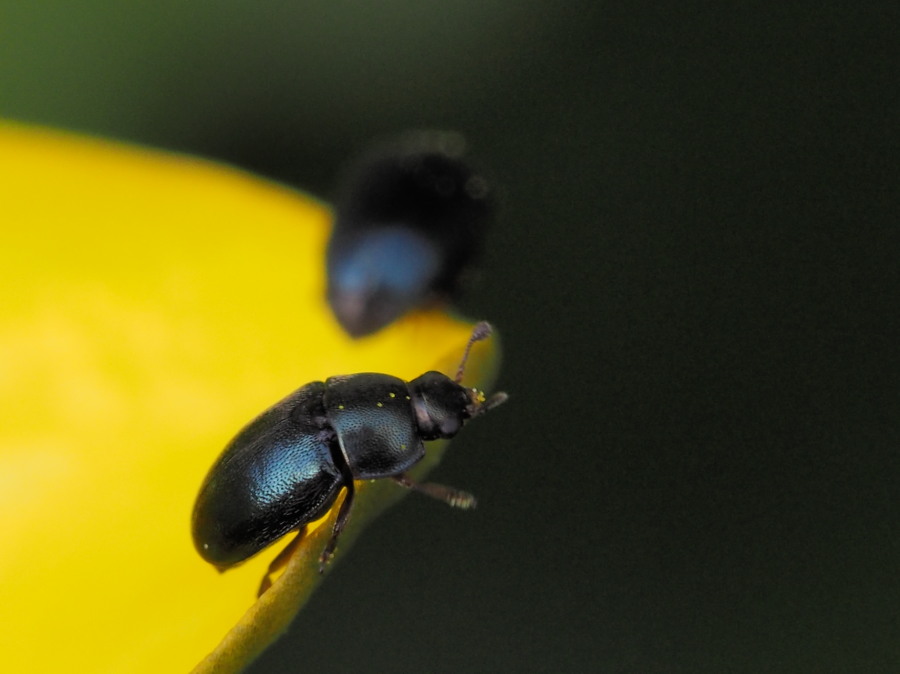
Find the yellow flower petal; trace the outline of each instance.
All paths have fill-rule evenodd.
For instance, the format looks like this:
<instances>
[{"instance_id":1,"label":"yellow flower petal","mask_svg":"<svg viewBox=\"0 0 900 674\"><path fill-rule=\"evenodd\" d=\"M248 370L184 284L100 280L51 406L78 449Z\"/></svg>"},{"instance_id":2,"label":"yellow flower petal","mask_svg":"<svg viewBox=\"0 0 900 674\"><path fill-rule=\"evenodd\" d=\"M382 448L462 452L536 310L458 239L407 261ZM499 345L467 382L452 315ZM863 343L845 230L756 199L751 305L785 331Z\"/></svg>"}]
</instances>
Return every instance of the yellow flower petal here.
<instances>
[{"instance_id":1,"label":"yellow flower petal","mask_svg":"<svg viewBox=\"0 0 900 674\"><path fill-rule=\"evenodd\" d=\"M200 483L218 453L244 423L302 383L340 373L381 370L408 379L430 369L454 370L471 326L436 312L412 315L371 338L354 342L342 334L324 303L323 254L330 214L324 206L289 190L210 163L10 124L0 124L0 288L0 505L3 551L0 561L0 666L5 671L187 672L211 652L197 671L237 671L283 629L319 580L314 561L325 542L328 524L309 534L271 590L255 601L260 580L283 542L235 569L220 575L195 553L190 538L190 512ZM404 492L391 484L367 484L361 492L337 557L370 517ZM489 381L495 348L490 342L478 348L470 372L473 385ZM426 461L433 464L440 451L430 451Z\"/></svg>"}]
</instances>

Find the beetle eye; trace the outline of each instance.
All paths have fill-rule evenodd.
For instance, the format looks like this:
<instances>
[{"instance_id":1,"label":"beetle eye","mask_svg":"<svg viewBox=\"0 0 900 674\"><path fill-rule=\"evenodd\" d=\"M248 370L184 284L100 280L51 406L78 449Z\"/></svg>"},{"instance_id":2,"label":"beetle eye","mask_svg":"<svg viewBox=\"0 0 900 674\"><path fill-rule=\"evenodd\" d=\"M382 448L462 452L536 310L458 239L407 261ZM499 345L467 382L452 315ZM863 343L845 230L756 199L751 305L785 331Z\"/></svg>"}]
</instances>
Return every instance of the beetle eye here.
<instances>
[{"instance_id":1,"label":"beetle eye","mask_svg":"<svg viewBox=\"0 0 900 674\"><path fill-rule=\"evenodd\" d=\"M462 425L461 420L455 417L445 417L440 423L440 429L443 437L452 437L458 433Z\"/></svg>"}]
</instances>

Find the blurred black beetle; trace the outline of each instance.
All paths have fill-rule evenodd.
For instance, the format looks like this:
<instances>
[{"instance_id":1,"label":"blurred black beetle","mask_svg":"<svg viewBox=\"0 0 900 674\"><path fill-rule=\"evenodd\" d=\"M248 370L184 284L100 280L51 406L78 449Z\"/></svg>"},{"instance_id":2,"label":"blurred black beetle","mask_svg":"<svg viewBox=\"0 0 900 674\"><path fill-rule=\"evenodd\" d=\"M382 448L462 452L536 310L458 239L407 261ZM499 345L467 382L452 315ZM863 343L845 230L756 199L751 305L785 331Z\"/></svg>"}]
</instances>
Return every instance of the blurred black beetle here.
<instances>
[{"instance_id":1,"label":"blurred black beetle","mask_svg":"<svg viewBox=\"0 0 900 674\"><path fill-rule=\"evenodd\" d=\"M455 297L482 248L484 232L493 214L493 201L487 181L465 161L465 142L459 134L444 132L415 132L374 148L354 165L338 194L334 227L327 251L327 298L338 321L351 336L359 337L376 332L414 308Z\"/></svg>"}]
</instances>

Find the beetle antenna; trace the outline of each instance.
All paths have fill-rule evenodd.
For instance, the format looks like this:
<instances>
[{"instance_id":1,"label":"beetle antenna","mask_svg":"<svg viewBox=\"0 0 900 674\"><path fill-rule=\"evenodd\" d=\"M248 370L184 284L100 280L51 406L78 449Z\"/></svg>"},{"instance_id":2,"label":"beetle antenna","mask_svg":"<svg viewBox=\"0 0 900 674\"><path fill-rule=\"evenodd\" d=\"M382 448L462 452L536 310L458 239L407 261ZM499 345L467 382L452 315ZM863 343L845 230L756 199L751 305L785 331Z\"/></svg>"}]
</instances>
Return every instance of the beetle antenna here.
<instances>
[{"instance_id":1,"label":"beetle antenna","mask_svg":"<svg viewBox=\"0 0 900 674\"><path fill-rule=\"evenodd\" d=\"M492 327L487 321L481 321L475 325L467 344L455 378L455 383L461 383L466 363L472 347L475 342L481 341L486 339L492 334Z\"/></svg>"},{"instance_id":2,"label":"beetle antenna","mask_svg":"<svg viewBox=\"0 0 900 674\"><path fill-rule=\"evenodd\" d=\"M481 409L482 413L493 409L507 401L509 397L505 392L496 392L483 404Z\"/></svg>"}]
</instances>

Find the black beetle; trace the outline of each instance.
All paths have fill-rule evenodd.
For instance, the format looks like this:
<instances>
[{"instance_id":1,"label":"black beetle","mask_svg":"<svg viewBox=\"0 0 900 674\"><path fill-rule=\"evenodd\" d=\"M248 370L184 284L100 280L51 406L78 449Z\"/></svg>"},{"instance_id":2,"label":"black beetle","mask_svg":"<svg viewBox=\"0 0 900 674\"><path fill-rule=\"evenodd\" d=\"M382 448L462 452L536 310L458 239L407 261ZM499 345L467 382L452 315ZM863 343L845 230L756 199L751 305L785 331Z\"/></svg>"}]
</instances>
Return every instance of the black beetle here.
<instances>
[{"instance_id":1,"label":"black beetle","mask_svg":"<svg viewBox=\"0 0 900 674\"><path fill-rule=\"evenodd\" d=\"M324 382L310 382L267 410L238 433L209 471L197 497L192 518L193 540L198 553L222 571L247 559L285 535L326 514L342 487L346 492L328 543L320 556L320 572L324 570L350 514L354 493L354 481L389 477L401 485L462 508L474 507L475 499L470 494L438 484L413 482L405 473L424 456L423 440L454 437L467 420L483 413L506 400L506 393L497 393L487 400L481 390L464 388L460 383L472 344L491 335L488 322L477 323L467 345L455 379L432 370L408 382L386 374L365 373L332 377Z\"/></svg>"},{"instance_id":2,"label":"black beetle","mask_svg":"<svg viewBox=\"0 0 900 674\"><path fill-rule=\"evenodd\" d=\"M461 135L448 132L416 132L378 146L365 155L350 172L336 200L334 227L327 251L327 298L339 323L354 338L374 333L411 309L441 299L452 299L479 253L492 211L492 200L487 181L471 167L465 156L465 143Z\"/></svg>"}]
</instances>

